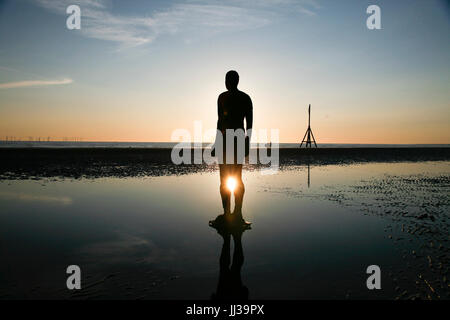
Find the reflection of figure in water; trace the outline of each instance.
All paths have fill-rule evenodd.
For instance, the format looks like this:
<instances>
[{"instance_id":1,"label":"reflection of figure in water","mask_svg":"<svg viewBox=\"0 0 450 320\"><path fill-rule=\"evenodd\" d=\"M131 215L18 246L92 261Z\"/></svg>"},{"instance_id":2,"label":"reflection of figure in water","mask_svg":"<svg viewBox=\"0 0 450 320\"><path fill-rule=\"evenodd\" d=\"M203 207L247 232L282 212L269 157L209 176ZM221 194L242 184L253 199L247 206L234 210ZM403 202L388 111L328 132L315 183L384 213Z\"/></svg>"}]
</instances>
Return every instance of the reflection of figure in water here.
<instances>
[{"instance_id":1,"label":"reflection of figure in water","mask_svg":"<svg viewBox=\"0 0 450 320\"><path fill-rule=\"evenodd\" d=\"M308 189L310 186L310 165L308 162Z\"/></svg>"},{"instance_id":2,"label":"reflection of figure in water","mask_svg":"<svg viewBox=\"0 0 450 320\"><path fill-rule=\"evenodd\" d=\"M241 270L244 260L243 250L241 241L243 232L248 229L250 229L250 225L235 225L230 229L229 225L225 219L224 215L220 215L215 221L214 227L223 238L224 240L220 257L220 274L216 293L212 294L212 300L248 300L249 292L247 287L242 284L241 275ZM230 246L231 234L234 240L234 249L232 262L230 267Z\"/></svg>"},{"instance_id":3,"label":"reflection of figure in water","mask_svg":"<svg viewBox=\"0 0 450 320\"><path fill-rule=\"evenodd\" d=\"M239 159L237 149L237 138L234 139L234 158L230 163L226 158L226 130L231 129L235 130L240 129L244 130L244 118L246 122L245 150L242 154L248 155L250 140L250 136L253 120L253 110L251 98L245 93L237 89L239 78L237 71L229 71L226 75L225 83L228 90L219 95L218 102L218 116L217 129L222 133L223 141L223 164L219 164L220 174L220 191L225 217L230 220L240 223L245 223L242 214L242 206L245 189L242 179L242 164L244 159ZM231 214L231 194L234 190L235 206L232 219ZM230 178L234 178L236 186L230 188L227 182Z\"/></svg>"}]
</instances>

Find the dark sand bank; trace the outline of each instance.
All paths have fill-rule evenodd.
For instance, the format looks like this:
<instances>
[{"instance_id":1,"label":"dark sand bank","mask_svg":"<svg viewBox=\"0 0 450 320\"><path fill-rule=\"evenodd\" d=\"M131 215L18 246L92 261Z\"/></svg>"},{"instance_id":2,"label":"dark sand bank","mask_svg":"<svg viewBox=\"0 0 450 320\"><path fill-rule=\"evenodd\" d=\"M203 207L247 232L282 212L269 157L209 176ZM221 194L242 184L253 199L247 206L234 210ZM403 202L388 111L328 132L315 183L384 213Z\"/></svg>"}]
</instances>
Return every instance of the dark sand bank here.
<instances>
[{"instance_id":1,"label":"dark sand bank","mask_svg":"<svg viewBox=\"0 0 450 320\"><path fill-rule=\"evenodd\" d=\"M218 166L204 164L176 165L171 162L171 149L126 148L3 148L0 151L0 179L21 179L53 177L81 178L155 176L184 174L216 170ZM279 163L281 169L290 166L311 164L312 165L345 164L377 162L392 162L445 161L450 159L450 148L415 148L357 148L279 149ZM246 164L245 169L252 170L259 166Z\"/></svg>"}]
</instances>

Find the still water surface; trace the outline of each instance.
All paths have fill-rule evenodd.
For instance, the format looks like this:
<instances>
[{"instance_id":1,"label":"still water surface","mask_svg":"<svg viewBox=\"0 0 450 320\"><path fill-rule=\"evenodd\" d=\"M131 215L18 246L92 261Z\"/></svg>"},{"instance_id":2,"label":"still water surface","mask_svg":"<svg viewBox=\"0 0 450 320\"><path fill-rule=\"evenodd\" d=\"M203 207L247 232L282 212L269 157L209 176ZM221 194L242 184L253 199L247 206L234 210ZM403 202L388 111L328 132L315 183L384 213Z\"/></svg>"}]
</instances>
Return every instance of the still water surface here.
<instances>
[{"instance_id":1,"label":"still water surface","mask_svg":"<svg viewBox=\"0 0 450 320\"><path fill-rule=\"evenodd\" d=\"M38 298L209 299L216 292L219 275L219 261L223 240L217 232L208 226L208 221L222 213L218 184L218 172L198 174L145 178L105 179L0 181L0 298ZM397 272L405 267L405 263L386 231L393 224L390 218L368 214L359 207L336 201L331 194L354 184L376 178L418 175L433 177L450 175L450 162L430 162L426 163L369 164L342 166L295 167L270 175L263 175L257 171L244 173L245 193L243 210L245 218L252 222L252 229L245 231L242 237L244 260L241 272L242 285L248 288L249 299L360 298L393 298L395 285L388 276L383 276L382 291L369 291L366 287L366 267L376 263L385 272ZM79 265L82 271L82 290L76 293L66 290L66 267L72 264ZM417 243L410 241L404 246L412 248Z\"/></svg>"}]
</instances>

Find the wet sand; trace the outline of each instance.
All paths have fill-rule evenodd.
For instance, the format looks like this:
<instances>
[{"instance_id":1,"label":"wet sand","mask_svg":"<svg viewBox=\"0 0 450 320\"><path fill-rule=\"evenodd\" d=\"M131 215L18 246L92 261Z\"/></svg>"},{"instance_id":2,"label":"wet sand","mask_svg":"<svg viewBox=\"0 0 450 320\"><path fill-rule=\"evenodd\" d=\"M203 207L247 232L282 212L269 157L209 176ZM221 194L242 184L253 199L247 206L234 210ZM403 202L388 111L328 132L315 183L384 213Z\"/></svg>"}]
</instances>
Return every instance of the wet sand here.
<instances>
[{"instance_id":1,"label":"wet sand","mask_svg":"<svg viewBox=\"0 0 450 320\"><path fill-rule=\"evenodd\" d=\"M0 148L0 179L35 179L52 177L71 178L128 177L176 175L217 170L217 165L196 164L182 165L174 165L171 160L171 149L123 148ZM380 162L407 162L430 161L445 161L450 160L450 148L412 148L329 148L307 149L279 149L279 164L281 169L292 166L309 164L315 165L346 164ZM244 168L248 170L253 170L263 165L246 164Z\"/></svg>"},{"instance_id":2,"label":"wet sand","mask_svg":"<svg viewBox=\"0 0 450 320\"><path fill-rule=\"evenodd\" d=\"M326 183L320 191L308 196L319 201L331 201L348 210L355 211L362 215L379 217L387 223L384 229L385 238L389 239L403 263L395 268L390 267L387 275L395 290L391 298L396 299L413 299L433 300L450 299L449 265L450 267L450 173L448 169L436 174L427 171L433 167L433 162L415 164L424 168L422 172L413 174L395 173L390 172L383 175L366 179L361 179L350 184L331 185ZM289 196L299 198L306 196L303 192L290 189L280 190L274 190L270 191L283 193ZM434 166L442 166L439 162Z\"/></svg>"},{"instance_id":3,"label":"wet sand","mask_svg":"<svg viewBox=\"0 0 450 320\"><path fill-rule=\"evenodd\" d=\"M343 206L356 208L364 214L380 216L384 219L391 221L384 230L386 235L397 249L399 254L406 263L400 273L394 274L391 270L388 274L391 280L395 283L396 299L450 299L449 275L450 255L450 174L443 174L430 177L425 173L407 176L397 175L386 175L381 178L373 178L335 191L329 194L331 200L336 201ZM415 284L407 289L406 285L411 283Z\"/></svg>"}]
</instances>

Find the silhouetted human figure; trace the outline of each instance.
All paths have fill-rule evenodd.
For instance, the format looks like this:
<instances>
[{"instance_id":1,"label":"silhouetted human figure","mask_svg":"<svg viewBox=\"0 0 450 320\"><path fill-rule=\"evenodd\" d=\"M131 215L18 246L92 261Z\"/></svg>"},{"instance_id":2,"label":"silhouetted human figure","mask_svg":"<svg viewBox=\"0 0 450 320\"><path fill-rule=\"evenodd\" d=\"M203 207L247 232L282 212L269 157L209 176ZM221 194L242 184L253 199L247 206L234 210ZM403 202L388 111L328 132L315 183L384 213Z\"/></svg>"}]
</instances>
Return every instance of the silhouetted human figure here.
<instances>
[{"instance_id":1,"label":"silhouetted human figure","mask_svg":"<svg viewBox=\"0 0 450 320\"><path fill-rule=\"evenodd\" d=\"M221 215L217 217L214 227L222 237L224 241L222 247L220 258L220 270L219 279L216 292L211 296L212 300L248 300L249 294L248 288L243 285L241 277L241 269L244 261L244 257L242 245L242 235L244 231L250 229L250 225L236 225L230 226L226 221L224 215ZM233 236L234 244L233 260L230 267L231 258L230 251L231 234Z\"/></svg>"},{"instance_id":2,"label":"silhouetted human figure","mask_svg":"<svg viewBox=\"0 0 450 320\"><path fill-rule=\"evenodd\" d=\"M244 130L244 118L246 122L245 152L242 153L248 156L248 150L251 136L249 131L252 127L253 121L253 108L251 99L248 95L237 88L239 80L239 74L235 71L228 71L224 80L228 91L221 93L218 98L218 116L217 129L222 133L223 141L223 164L219 164L220 174L220 192L225 216L231 214L231 210L230 206L231 200L231 192L227 187L226 182L229 177L233 177L237 180L237 185L234 192L235 198L234 221L244 221L242 217L242 206L245 189L242 179L242 164L244 159L238 157L237 142L236 137L233 142L234 152L234 158L231 163L226 160L226 130L231 129L235 130L240 129Z\"/></svg>"}]
</instances>

